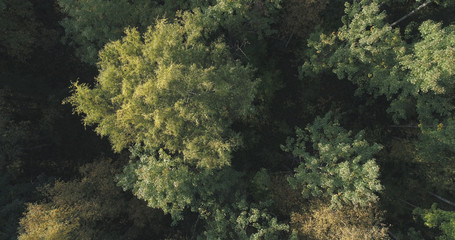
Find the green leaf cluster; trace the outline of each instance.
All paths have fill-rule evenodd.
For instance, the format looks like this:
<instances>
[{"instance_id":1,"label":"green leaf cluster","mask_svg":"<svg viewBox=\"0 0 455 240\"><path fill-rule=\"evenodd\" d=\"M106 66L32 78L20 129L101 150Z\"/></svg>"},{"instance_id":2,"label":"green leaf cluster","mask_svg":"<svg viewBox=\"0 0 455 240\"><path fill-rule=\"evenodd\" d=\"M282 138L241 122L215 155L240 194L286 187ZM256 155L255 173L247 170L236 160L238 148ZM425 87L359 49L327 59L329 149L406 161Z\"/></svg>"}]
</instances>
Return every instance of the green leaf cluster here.
<instances>
[{"instance_id":1,"label":"green leaf cluster","mask_svg":"<svg viewBox=\"0 0 455 240\"><path fill-rule=\"evenodd\" d=\"M430 209L424 209L418 208L414 210L414 214L421 216L424 221L425 225L431 228L438 228L442 231L443 235L437 237L436 239L441 240L449 240L455 238L455 211L448 211L437 208L437 204L433 204Z\"/></svg>"},{"instance_id":2,"label":"green leaf cluster","mask_svg":"<svg viewBox=\"0 0 455 240\"><path fill-rule=\"evenodd\" d=\"M0 238L14 239L19 224L19 239L288 239L386 239L453 238L453 213L447 208L422 209L437 199L451 203L431 191L452 199L455 172L454 67L455 28L452 14L455 1L361 0L352 1L278 0L159 0L36 0L0 0L0 27L3 31L0 41L0 63L5 72L0 84ZM71 106L94 131L109 140L115 153L110 152L108 143L82 131L77 117L69 116ZM69 98L65 84L54 79L77 79ZM100 160L85 164L107 154L113 161ZM70 106L54 105L64 97ZM286 139L300 123L307 127L295 129L295 137ZM420 215L429 229L420 221L412 221L414 215ZM36 194L38 185L44 185L40 195ZM15 88L11 94L4 89Z\"/></svg>"},{"instance_id":3,"label":"green leaf cluster","mask_svg":"<svg viewBox=\"0 0 455 240\"><path fill-rule=\"evenodd\" d=\"M75 106L76 113L85 114L84 123L90 125L97 124L96 130L100 135L109 137L115 150L119 151L138 142L151 149L162 147L174 154L182 154L184 161L203 167L218 167L230 164L230 152L239 144L240 136L229 128L233 121L244 118L253 111L252 102L257 81L254 77L252 69L232 59L227 46L220 40L207 43L204 37L204 31L199 25L194 25L190 18L186 18L182 23L168 23L162 19L145 33L142 40L138 31L130 28L123 39L107 44L100 54L99 73L96 85L92 88L84 84L75 84L74 93L67 101Z\"/></svg>"},{"instance_id":4,"label":"green leaf cluster","mask_svg":"<svg viewBox=\"0 0 455 240\"><path fill-rule=\"evenodd\" d=\"M36 19L32 2L25 0L0 0L0 15L2 16L0 20L0 29L2 29L2 33L0 36L0 52L8 55L21 61L23 61L30 57L31 53L36 46L38 32L38 28L42 26Z\"/></svg>"},{"instance_id":5,"label":"green leaf cluster","mask_svg":"<svg viewBox=\"0 0 455 240\"><path fill-rule=\"evenodd\" d=\"M271 214L266 210L271 204L266 202L258 204L253 203L249 203L244 199L232 204L232 207L226 207L215 210L208 222L208 226L206 231L204 231L202 239L244 239L257 240L262 239L266 240L283 239L289 230L289 226L278 222L277 218Z\"/></svg>"},{"instance_id":6,"label":"green leaf cluster","mask_svg":"<svg viewBox=\"0 0 455 240\"><path fill-rule=\"evenodd\" d=\"M380 95L384 95L390 98L403 89L406 84L403 78L403 74L397 59L405 53L405 45L400 36L398 29L392 29L384 20L386 16L385 12L381 12L378 1L364 0L345 4L345 15L343 18L343 26L336 31L329 34L322 33L322 29L312 34L309 39L308 44L309 48L306 53L308 59L302 67L302 71L308 76L329 69L333 71L340 80L346 78L358 86L358 93L368 93L376 96Z\"/></svg>"},{"instance_id":7,"label":"green leaf cluster","mask_svg":"<svg viewBox=\"0 0 455 240\"><path fill-rule=\"evenodd\" d=\"M282 146L283 150L292 153L294 157L298 158L301 162L295 170L294 176L288 179L292 187L302 189L302 194L304 198L324 196L331 198L332 206L339 206L346 204L365 206L378 200L377 193L381 191L383 188L379 180L379 168L373 156L379 152L382 147L377 144L370 144L364 139L362 130L353 137L352 132L348 131L341 127L337 121L333 119L333 114L330 112L322 118L316 118L313 124L308 125L305 130L297 128L296 133L296 139L292 138L288 138L286 145Z\"/></svg>"},{"instance_id":8,"label":"green leaf cluster","mask_svg":"<svg viewBox=\"0 0 455 240\"><path fill-rule=\"evenodd\" d=\"M185 210L197 213L205 229L199 237L205 239L274 239L288 230L288 225L279 223L277 219L266 210L271 205L269 201L256 203L247 201L247 195L244 183L242 179L242 174L229 167L225 167L221 169L200 169L187 164L180 158L170 156L161 149L156 157L151 153L144 152L139 146L132 149L133 156L140 158L136 162L131 162L125 167L124 172L117 177L118 184L126 190L131 190L137 198L145 200L149 207L162 209L165 213L170 213L174 224L183 221Z\"/></svg>"},{"instance_id":9,"label":"green leaf cluster","mask_svg":"<svg viewBox=\"0 0 455 240\"><path fill-rule=\"evenodd\" d=\"M118 184L126 190L131 190L138 198L146 201L150 207L162 209L166 213L170 213L175 223L183 218L183 211L187 209L204 214L214 204L221 204L224 202L229 202L235 194L235 186L239 187L241 174L228 167L218 170L204 169L198 169L193 166L186 164L181 157L173 157L160 150L156 158L153 153L139 153L137 147L133 152L133 156L139 157L139 160L132 162L125 167L123 174L118 176Z\"/></svg>"},{"instance_id":10,"label":"green leaf cluster","mask_svg":"<svg viewBox=\"0 0 455 240\"><path fill-rule=\"evenodd\" d=\"M217 28L219 24L229 31L244 35L243 30L250 28L260 36L273 34L274 30L269 26L274 22L270 15L275 14L280 7L280 0L267 1L255 0L244 0L192 1L172 0L159 1L137 0L121 0L109 1L97 0L93 1L79 0L57 0L61 10L66 16L60 23L65 29L65 36L63 40L76 48L76 54L85 62L92 64L97 62L98 52L107 43L121 38L125 28L137 27L142 33L150 26L155 25L156 19L166 18L171 20L182 11L189 10L195 12L202 11L205 18L204 22L207 28L213 27Z\"/></svg>"}]
</instances>

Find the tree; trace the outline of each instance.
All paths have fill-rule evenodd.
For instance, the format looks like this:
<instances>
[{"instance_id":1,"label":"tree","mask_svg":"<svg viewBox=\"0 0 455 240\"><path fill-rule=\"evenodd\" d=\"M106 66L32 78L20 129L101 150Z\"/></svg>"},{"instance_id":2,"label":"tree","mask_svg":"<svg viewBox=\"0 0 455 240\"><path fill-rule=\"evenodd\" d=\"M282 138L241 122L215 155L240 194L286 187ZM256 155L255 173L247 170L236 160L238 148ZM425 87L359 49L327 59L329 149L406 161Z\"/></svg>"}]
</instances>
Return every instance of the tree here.
<instances>
[{"instance_id":1,"label":"tree","mask_svg":"<svg viewBox=\"0 0 455 240\"><path fill-rule=\"evenodd\" d=\"M267 240L280 239L284 239L288 234L289 227L285 224L278 223L278 219L271 214L266 209L271 205L265 202L261 204L249 203L244 198L241 201L235 202L229 207L225 206L224 208L217 209L211 213L211 218L207 219L208 226L206 231L204 231L203 235L205 239L245 239L256 240L263 239Z\"/></svg>"},{"instance_id":2,"label":"tree","mask_svg":"<svg viewBox=\"0 0 455 240\"><path fill-rule=\"evenodd\" d=\"M85 165L80 170L82 178L66 182L57 180L53 186L49 185L41 190L47 199L41 203L29 203L23 218L20 221L19 236L20 240L33 239L117 239L164 236L166 229L164 225L167 221L162 212L146 207L145 203L129 196L116 186L113 177L118 171L111 160L102 160ZM136 214L140 211L144 214Z\"/></svg>"},{"instance_id":3,"label":"tree","mask_svg":"<svg viewBox=\"0 0 455 240\"><path fill-rule=\"evenodd\" d=\"M185 161L193 162L202 167L217 167L229 164L231 150L239 144L239 135L228 128L234 121L250 115L257 81L253 76L253 69L231 59L227 46L220 39L207 44L204 38L204 32L202 28L190 21L189 15L185 15L185 20L180 23L168 23L163 20L158 22L154 28L149 28L142 41L137 29L129 29L123 39L108 44L100 54L100 72L93 90L84 84L75 84L74 93L68 100L79 114L85 114L84 121L87 125L98 124L96 130L100 135L109 137L115 150L119 151L136 143L152 149L162 147L174 154L182 154Z\"/></svg>"},{"instance_id":4,"label":"tree","mask_svg":"<svg viewBox=\"0 0 455 240\"><path fill-rule=\"evenodd\" d=\"M196 229L198 223L205 228L203 232L193 234L208 239L276 239L280 236L284 236L288 229L286 224L278 223L277 218L268 212L271 202L266 198L256 202L247 200L252 193L248 193L247 188L248 183L242 180L242 174L228 166L218 169L197 168L184 162L181 158L169 156L162 149L157 156L138 147L133 149L133 157L137 159L126 166L123 173L118 176L118 183L126 190L131 190L135 196L146 201L149 207L162 209L166 213L170 213L174 225L184 219L186 209L197 214L197 220L192 228ZM259 181L259 177L255 177L255 182ZM264 176L261 172L258 176Z\"/></svg>"},{"instance_id":5,"label":"tree","mask_svg":"<svg viewBox=\"0 0 455 240\"><path fill-rule=\"evenodd\" d=\"M195 169L193 165L188 164L180 157L173 157L167 154L162 149L155 158L154 153L144 152L139 148L135 147L133 152L133 158L139 157L137 161L129 163L125 168L123 173L117 179L120 186L127 190L132 190L133 194L147 202L150 207L162 209L166 213L170 213L175 223L183 218L183 210L190 209L194 212L205 212L209 210L215 202L222 205L232 201L235 195L235 188L241 188L240 173L230 168L224 168L220 170L205 169Z\"/></svg>"},{"instance_id":6,"label":"tree","mask_svg":"<svg viewBox=\"0 0 455 240\"><path fill-rule=\"evenodd\" d=\"M224 38L218 31L232 33L248 19L249 15L238 14L232 9L249 9L242 1L221 1L211 7L196 9L191 13L186 12L178 14L179 19L172 22L161 20L147 30L142 39L138 29L128 29L122 39L107 44L100 53L100 73L93 88L76 82L73 94L67 101L75 106L75 111L84 115L84 122L88 125L97 124L96 131L103 136L108 136L117 152L129 146L134 158L118 177L118 183L126 190L132 190L133 194L147 202L150 207L162 209L166 213L170 213L175 224L186 216L187 210L197 213L205 231L199 234L207 238L274 239L287 230L287 225L281 224L267 210L268 202L251 203L248 199L246 184L239 172L230 167L231 153L241 142L240 134L230 129L233 123L247 118L254 112L253 103L258 82L253 69L234 59L231 53L231 47L224 42ZM265 28L257 26L257 34L262 34Z\"/></svg>"},{"instance_id":7,"label":"tree","mask_svg":"<svg viewBox=\"0 0 455 240\"><path fill-rule=\"evenodd\" d=\"M353 207L349 206L344 206L340 209L335 210L323 200L315 200L304 206L301 211L292 213L291 218L291 229L296 232L299 239L335 239L339 240L362 239L368 240L373 239L389 239L387 232L388 228L383 224L382 212L378 211L377 207L371 205L362 207L358 206Z\"/></svg>"},{"instance_id":8,"label":"tree","mask_svg":"<svg viewBox=\"0 0 455 240\"><path fill-rule=\"evenodd\" d=\"M406 78L415 86L414 95L416 95L417 101L416 111L419 115L419 119L423 129L429 127L434 129L436 125L444 121L451 116L455 109L455 105L451 104L453 93L455 86L453 82L455 75L455 71L452 66L453 61L455 61L454 47L455 41L455 26L452 25L442 28L442 23L436 23L430 20L422 23L419 28L422 40L414 43L410 54L405 55L400 62L405 70L407 70L407 74Z\"/></svg>"},{"instance_id":9,"label":"tree","mask_svg":"<svg viewBox=\"0 0 455 240\"><path fill-rule=\"evenodd\" d=\"M36 17L34 13L33 5L30 1L26 0L10 1L12 0L0 0L0 12L2 16L0 23L0 28L2 29L2 33L0 37L0 52L5 53L10 56L21 61L25 61L36 46L37 37L39 33L37 28L42 27L40 23L36 21Z\"/></svg>"},{"instance_id":10,"label":"tree","mask_svg":"<svg viewBox=\"0 0 455 240\"><path fill-rule=\"evenodd\" d=\"M449 240L455 238L455 211L448 211L437 208L437 204L433 204L430 209L425 209L417 208L414 210L414 214L419 215L424 221L425 225L431 228L439 228L443 234L435 238L441 240Z\"/></svg>"},{"instance_id":11,"label":"tree","mask_svg":"<svg viewBox=\"0 0 455 240\"><path fill-rule=\"evenodd\" d=\"M60 23L65 29L66 34L64 40L72 46L76 48L76 53L85 62L92 64L97 62L98 51L108 42L117 40L121 38L125 28L132 27L138 28L141 33L146 31L147 27L155 24L156 19L166 18L172 21L177 12L188 10L201 10L207 18L209 25L220 24L230 31L239 34L245 35L243 31L245 27L254 29L254 32L262 36L270 34L272 31L269 25L272 23L272 18L268 17L279 7L279 0L270 1L256 0L237 0L233 1L229 0L207 1L177 1L173 0L159 1L136 0L130 1L126 0L106 1L99 0L93 1L73 0L58 0L61 11L67 15Z\"/></svg>"},{"instance_id":12,"label":"tree","mask_svg":"<svg viewBox=\"0 0 455 240\"><path fill-rule=\"evenodd\" d=\"M339 79L347 79L358 86L358 93L365 92L377 96L383 95L391 102L389 110L394 114L395 119L406 118L409 114L406 110L406 102L413 98L417 99L417 111L422 122L428 117L428 104L439 104L439 106L430 110L442 114L453 108L446 103L453 88L450 80L454 74L450 64L453 60L453 27L449 26L442 29L441 24L430 21L426 21L420 24L421 39L408 44L405 37L400 33L399 29L386 22L387 16L386 11L380 11L381 6L377 0L365 0L346 4L345 14L342 27L328 35L324 34L321 30L314 33L310 38L308 46L310 47L306 52L307 59L301 70L308 76L326 70L332 70ZM405 29L405 33L413 32L412 24ZM428 99L434 99L430 103Z\"/></svg>"},{"instance_id":13,"label":"tree","mask_svg":"<svg viewBox=\"0 0 455 240\"><path fill-rule=\"evenodd\" d=\"M0 12L1 16L0 23L0 29L2 29L2 33L0 37L0 52L2 55L0 60L6 60L7 68L1 70L5 72L10 72L12 63L17 63L22 65L31 60L32 55L37 51L54 47L54 43L58 41L58 31L47 21L53 17L39 15L49 10L48 7L53 5L41 0L34 1L24 0L0 0Z\"/></svg>"},{"instance_id":14,"label":"tree","mask_svg":"<svg viewBox=\"0 0 455 240\"><path fill-rule=\"evenodd\" d=\"M64 40L72 46L76 48L77 55L85 62L93 64L97 63L98 52L106 43L120 39L126 27L137 27L144 30L150 25L153 25L157 18L167 17L172 18L177 10L188 8L191 4L186 1L153 1L137 0L129 1L125 0L105 1L100 0L94 1L87 1L79 0L75 1L69 0L58 0L61 11L67 15L60 23L65 29L65 35Z\"/></svg>"},{"instance_id":15,"label":"tree","mask_svg":"<svg viewBox=\"0 0 455 240\"><path fill-rule=\"evenodd\" d=\"M364 132L361 131L352 137L352 132L348 131L341 127L337 121L333 119L333 114L330 112L322 118L316 118L313 124L308 125L304 131L298 128L296 131L297 139L288 138L286 145L282 147L284 151L292 153L294 157L298 158L301 162L295 170L294 176L289 178L289 182L294 188L301 187L303 197L305 198L322 196L331 198L332 206L339 206L346 204L365 206L378 200L376 193L381 191L383 188L379 180L379 168L373 156L380 151L382 147L377 144L369 144L363 137Z\"/></svg>"},{"instance_id":16,"label":"tree","mask_svg":"<svg viewBox=\"0 0 455 240\"><path fill-rule=\"evenodd\" d=\"M406 86L397 58L405 53L404 43L400 37L398 29L392 29L384 20L386 16L385 12L380 12L380 6L377 1L356 1L351 4L346 3L345 14L342 19L343 23L342 27L328 35L324 34L321 29L310 36L307 53L308 60L304 63L302 70L309 76L327 69L332 70L340 80L346 78L358 86L358 93L366 92L376 96L380 95L384 95L390 98L396 94Z\"/></svg>"},{"instance_id":17,"label":"tree","mask_svg":"<svg viewBox=\"0 0 455 240\"><path fill-rule=\"evenodd\" d=\"M430 0L423 5L432 7L425 14L425 21L412 21L400 29L405 21L399 23L391 23L386 12L380 10L395 6L391 2L369 1L356 1L351 4L346 4L343 26L329 34L323 34L324 30L314 33L309 42L309 48L306 52L307 61L302 65L302 72L307 77L314 77L318 74L330 70L341 80L348 80L356 84L359 93L372 95L375 97L384 96L388 99L389 110L395 122L406 121L408 125L421 128L417 138L412 139L414 146L411 163L398 163L407 168L396 170L400 172L406 171L411 176L409 180L400 175L402 181L418 182L419 191L431 191L445 193L453 193L453 152L454 140L452 136L454 107L453 103L454 79L454 70L452 66L454 61L454 29L453 22L436 22L427 18L439 18L438 14L446 8L450 11L453 1L437 2L430 4ZM419 201L426 201L415 192L413 198L419 197Z\"/></svg>"}]
</instances>

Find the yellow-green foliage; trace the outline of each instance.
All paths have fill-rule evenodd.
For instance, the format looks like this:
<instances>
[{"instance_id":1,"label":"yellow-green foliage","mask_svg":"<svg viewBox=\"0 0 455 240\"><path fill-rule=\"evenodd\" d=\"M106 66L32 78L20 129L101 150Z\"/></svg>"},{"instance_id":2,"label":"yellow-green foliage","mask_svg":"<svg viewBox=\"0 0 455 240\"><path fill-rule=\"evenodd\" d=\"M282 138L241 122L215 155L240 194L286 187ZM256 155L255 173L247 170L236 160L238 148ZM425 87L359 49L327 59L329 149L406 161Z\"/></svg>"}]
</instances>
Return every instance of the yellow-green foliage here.
<instances>
[{"instance_id":1,"label":"yellow-green foliage","mask_svg":"<svg viewBox=\"0 0 455 240\"><path fill-rule=\"evenodd\" d=\"M414 210L414 214L420 215L424 221L425 225L431 228L439 228L443 234L435 238L441 240L448 240L455 239L455 211L447 211L438 209L437 204L433 204L430 209L424 209L418 208Z\"/></svg>"},{"instance_id":2,"label":"yellow-green foliage","mask_svg":"<svg viewBox=\"0 0 455 240\"><path fill-rule=\"evenodd\" d=\"M203 28L195 23L195 15L187 14L181 23L168 23L164 20L158 21L155 27L149 29L142 38L136 29L127 29L124 39L107 44L100 54L100 60L98 64L100 71L96 85L92 88L84 84L75 84L73 95L68 100L79 114L85 114L84 123L90 125L97 125L96 132L103 136L108 136L115 150L119 151L133 144L141 144L150 149L162 147L173 153L182 154L185 160L196 164L201 167L218 167L230 164L230 152L239 144L240 136L229 128L233 121L244 118L252 112L252 103L255 93L256 80L253 76L253 70L232 59L227 46L220 40L206 42Z\"/></svg>"},{"instance_id":3,"label":"yellow-green foliage","mask_svg":"<svg viewBox=\"0 0 455 240\"><path fill-rule=\"evenodd\" d=\"M71 210L65 209L54 209L47 205L37 204L29 204L26 215L20 221L21 228L19 232L20 234L18 238L20 240L26 240L47 239L52 240L67 239L71 239L71 232L79 226L78 218L71 215Z\"/></svg>"},{"instance_id":4,"label":"yellow-green foliage","mask_svg":"<svg viewBox=\"0 0 455 240\"><path fill-rule=\"evenodd\" d=\"M140 203L136 198L129 199L115 183L113 177L117 173L112 162L107 160L97 162L88 164L80 169L83 178L67 182L58 181L52 186L48 186L42 191L48 198L47 202L29 204L28 208L20 222L19 239L112 239L133 238L139 236L147 236L151 230L154 234L163 232L164 228L160 229L164 216L155 210L146 207L144 203Z\"/></svg>"},{"instance_id":5,"label":"yellow-green foliage","mask_svg":"<svg viewBox=\"0 0 455 240\"><path fill-rule=\"evenodd\" d=\"M324 240L328 239L339 240L361 240L388 239L387 227L381 223L383 214L371 205L363 207L355 206L345 206L340 209L334 209L326 202L322 200L316 201L311 201L305 209L300 212L293 213L291 217L291 230L301 239Z\"/></svg>"}]
</instances>

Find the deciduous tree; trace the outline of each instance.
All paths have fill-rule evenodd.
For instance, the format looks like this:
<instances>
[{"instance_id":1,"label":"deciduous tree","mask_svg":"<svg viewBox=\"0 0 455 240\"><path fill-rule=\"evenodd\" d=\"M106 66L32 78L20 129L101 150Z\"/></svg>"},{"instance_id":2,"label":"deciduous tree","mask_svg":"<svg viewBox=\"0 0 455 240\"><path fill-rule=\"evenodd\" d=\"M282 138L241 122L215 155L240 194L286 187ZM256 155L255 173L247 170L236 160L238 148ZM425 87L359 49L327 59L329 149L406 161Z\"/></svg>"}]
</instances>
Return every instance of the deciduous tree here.
<instances>
[{"instance_id":1,"label":"deciduous tree","mask_svg":"<svg viewBox=\"0 0 455 240\"><path fill-rule=\"evenodd\" d=\"M346 204L365 206L378 200L377 194L383 188L379 180L379 168L375 161L374 156L382 147L376 143L371 144L366 141L363 136L363 130L352 137L352 133L339 126L339 123L333 119L333 115L330 112L322 118L317 117L313 124L308 125L305 130L297 128L296 133L296 139L290 137L282 150L292 153L294 157L298 158L301 162L295 170L294 176L289 178L289 182L294 188L301 187L304 198L325 196L331 198L332 205L340 207L341 205Z\"/></svg>"},{"instance_id":2,"label":"deciduous tree","mask_svg":"<svg viewBox=\"0 0 455 240\"><path fill-rule=\"evenodd\" d=\"M240 136L229 128L232 123L249 115L253 109L252 103L255 93L255 87L258 81L254 77L254 70L232 59L227 46L219 39L211 42L204 38L205 33L201 26L194 23L190 15L186 15L185 21L176 23L168 23L164 20L158 21L155 27L149 29L142 40L138 31L130 28L123 39L108 44L100 54L100 73L96 80L96 85L92 88L84 84L75 84L74 93L68 100L75 108L76 112L85 115L84 122L88 125L97 125L96 130L100 135L109 137L115 150L119 151L134 144L141 144L149 148L163 148L173 154L181 154L184 162L191 162L201 167L218 167L230 164L230 153L240 142Z\"/></svg>"}]
</instances>

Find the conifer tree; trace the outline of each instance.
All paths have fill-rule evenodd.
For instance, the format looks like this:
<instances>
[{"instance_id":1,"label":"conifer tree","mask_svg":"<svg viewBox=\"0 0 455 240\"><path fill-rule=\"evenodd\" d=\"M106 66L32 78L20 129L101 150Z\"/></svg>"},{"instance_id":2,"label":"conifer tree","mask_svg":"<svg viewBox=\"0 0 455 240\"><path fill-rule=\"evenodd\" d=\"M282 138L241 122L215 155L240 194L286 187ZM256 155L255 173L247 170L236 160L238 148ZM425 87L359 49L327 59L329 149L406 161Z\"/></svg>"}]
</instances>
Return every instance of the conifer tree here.
<instances>
[{"instance_id":1,"label":"conifer tree","mask_svg":"<svg viewBox=\"0 0 455 240\"><path fill-rule=\"evenodd\" d=\"M302 188L302 197L306 198L323 196L331 198L332 206L353 205L365 206L378 200L377 193L381 191L383 188L379 180L379 168L373 156L381 150L381 146L377 144L369 144L363 137L364 132L361 131L352 137L352 133L339 126L338 122L334 120L331 111L322 118L316 118L313 124L308 125L305 130L297 128L296 132L297 138L289 138L283 150L292 153L294 157L298 158L301 162L295 170L294 176L289 178L289 183L295 188Z\"/></svg>"}]
</instances>

